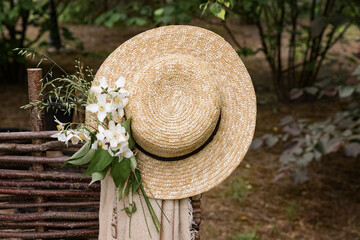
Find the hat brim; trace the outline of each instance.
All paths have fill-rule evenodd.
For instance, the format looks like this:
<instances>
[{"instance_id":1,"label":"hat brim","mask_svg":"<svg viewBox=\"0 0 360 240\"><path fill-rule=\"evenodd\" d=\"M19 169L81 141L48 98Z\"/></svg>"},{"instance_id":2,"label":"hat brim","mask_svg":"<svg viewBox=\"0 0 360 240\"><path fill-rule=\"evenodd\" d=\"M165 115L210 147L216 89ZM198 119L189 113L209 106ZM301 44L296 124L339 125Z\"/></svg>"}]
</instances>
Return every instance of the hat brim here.
<instances>
[{"instance_id":1,"label":"hat brim","mask_svg":"<svg viewBox=\"0 0 360 240\"><path fill-rule=\"evenodd\" d=\"M155 58L169 54L189 54L208 63L215 77L221 100L221 118L218 129L212 141L199 152L187 158L177 161L159 161L138 150L136 155L143 182L148 195L158 199L180 199L196 195L207 191L220 183L234 171L243 159L252 141L256 119L256 99L251 79L243 63L231 45L218 35L208 30L202 28L191 26L176 25L156 28L142 33L125 42L112 53L108 57L98 70L93 84L98 84L99 79L105 76L110 84L115 82L120 76L124 76L126 80L126 88L130 93L129 102L131 102L131 95L136 86L131 85L134 75Z\"/></svg>"}]
</instances>

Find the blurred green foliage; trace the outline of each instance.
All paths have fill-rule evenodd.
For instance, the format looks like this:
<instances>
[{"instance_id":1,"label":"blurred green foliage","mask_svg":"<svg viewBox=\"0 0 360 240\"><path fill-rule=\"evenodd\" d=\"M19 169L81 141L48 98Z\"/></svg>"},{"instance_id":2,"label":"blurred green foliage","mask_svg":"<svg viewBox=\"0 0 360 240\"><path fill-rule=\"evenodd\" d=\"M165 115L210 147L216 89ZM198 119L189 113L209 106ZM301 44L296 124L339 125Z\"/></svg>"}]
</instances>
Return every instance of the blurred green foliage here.
<instances>
[{"instance_id":1,"label":"blurred green foliage","mask_svg":"<svg viewBox=\"0 0 360 240\"><path fill-rule=\"evenodd\" d=\"M8 0L0 1L0 35L1 33L0 42L0 76L1 82L14 83L19 82L25 75L24 58L12 50L15 48L19 48L28 47L39 40L42 35L46 30L48 26L43 16L46 12L47 8L43 1L37 1L27 0L20 1ZM41 29L38 35L32 39L28 39L26 35L27 28L32 25L40 27Z\"/></svg>"},{"instance_id":2,"label":"blurred green foliage","mask_svg":"<svg viewBox=\"0 0 360 240\"><path fill-rule=\"evenodd\" d=\"M226 198L234 200L240 202L242 202L244 198L248 195L248 192L252 189L252 185L247 182L241 174L234 179L232 181L230 185L228 185L228 187L224 189L223 193Z\"/></svg>"},{"instance_id":3,"label":"blurred green foliage","mask_svg":"<svg viewBox=\"0 0 360 240\"><path fill-rule=\"evenodd\" d=\"M359 102L360 90L360 66L358 66L348 78L346 82L341 82L335 77L337 73L331 72L313 86L305 89L297 89L297 93L293 95L298 97L305 93L319 97L338 97L343 104L343 109L334 116L320 121L312 122L308 119L296 119L290 115L286 116L280 120L277 128L280 132L273 134L266 134L260 137L254 139L250 148L254 151L262 146L270 149L280 143L284 143L284 147L279 159L282 165L273 181L276 181L290 172L290 176L295 183L302 183L308 180L306 168L312 161L317 161L328 155L343 150L344 156L356 158L360 155L360 106ZM346 74L342 72L341 80L346 79Z\"/></svg>"},{"instance_id":4,"label":"blurred green foliage","mask_svg":"<svg viewBox=\"0 0 360 240\"><path fill-rule=\"evenodd\" d=\"M256 234L256 231L246 231L240 234L236 235L235 235L231 237L231 240L258 240L262 239Z\"/></svg>"},{"instance_id":5,"label":"blurred green foliage","mask_svg":"<svg viewBox=\"0 0 360 240\"><path fill-rule=\"evenodd\" d=\"M199 1L190 0L178 1L167 0L163 1L153 0L155 1L143 1L139 0L131 1L107 0L98 1L92 0L79 0L75 1L60 3L59 7L64 8L59 18L60 21L67 23L96 24L110 27L123 26L127 27L132 26L161 25L185 23L189 23L194 15L198 12Z\"/></svg>"},{"instance_id":6,"label":"blurred green foliage","mask_svg":"<svg viewBox=\"0 0 360 240\"><path fill-rule=\"evenodd\" d=\"M215 16L223 20L223 25L237 47L239 55L249 55L254 54L260 51L264 53L271 70L273 86L276 93L279 99L286 101L290 99L290 91L295 88L303 88L313 85L316 80L321 67L328 56L329 49L335 45L338 41L343 39L344 35L352 24L359 23L360 11L360 0L347 0L343 1L329 0L320 1L315 0L209 0L200 6L204 12L209 11ZM256 28L260 38L262 47L258 49L251 49L244 45L234 37L233 29L228 26L228 18L234 18L234 17L245 20ZM241 24L237 27L241 32Z\"/></svg>"},{"instance_id":7,"label":"blurred green foliage","mask_svg":"<svg viewBox=\"0 0 360 240\"><path fill-rule=\"evenodd\" d=\"M44 0L23 0L19 1L13 0L1 0L0 3L0 78L2 83L12 84L17 83L22 83L25 78L25 60L23 55L19 55L14 49L19 48L28 48L42 40L42 36L51 29L52 23L49 14L49 7L50 1ZM65 28L61 28L62 35L65 39L74 40L72 33ZM35 36L28 37L28 31L29 27L35 27L40 29ZM47 42L43 42L39 45L47 44Z\"/></svg>"}]
</instances>

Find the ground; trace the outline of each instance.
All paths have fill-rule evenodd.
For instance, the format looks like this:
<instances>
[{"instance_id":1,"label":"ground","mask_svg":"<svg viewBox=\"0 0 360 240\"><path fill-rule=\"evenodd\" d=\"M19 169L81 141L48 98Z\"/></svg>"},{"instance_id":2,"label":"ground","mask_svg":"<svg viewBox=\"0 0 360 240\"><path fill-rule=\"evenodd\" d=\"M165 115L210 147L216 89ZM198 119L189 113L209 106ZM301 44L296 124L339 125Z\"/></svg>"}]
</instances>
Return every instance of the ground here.
<instances>
[{"instance_id":1,"label":"ground","mask_svg":"<svg viewBox=\"0 0 360 240\"><path fill-rule=\"evenodd\" d=\"M330 155L318 162L314 162L307 168L309 172L309 180L304 184L295 184L286 176L274 182L274 178L280 166L278 159L281 152L281 146L271 149L261 149L254 151L249 151L239 168L223 183L203 195L202 202L203 213L202 218L201 233L202 239L208 240L223 239L235 240L250 239L302 239L327 240L360 239L360 160L353 158L346 158L340 153ZM243 59L251 75L259 98L266 99L258 108L256 136L260 136L265 133L273 132L280 118L290 114L300 118L321 119L334 113L338 108L337 101L323 100L315 102L279 103L272 101L273 96L269 91L270 74L263 55L259 52L257 55ZM138 28L118 29L114 30L96 26L68 26L78 39L83 42L85 51L81 52L73 50L51 55L54 60L71 73L74 64L73 59L80 57L83 62L96 70L107 55L123 42L131 37L144 30ZM28 111L18 109L27 102L27 86L3 86L0 90L0 127L28 128ZM244 25L235 35L253 46L260 46L252 25ZM193 22L211 29L222 35L231 42L223 29L213 23ZM353 41L345 45L347 49L353 49L357 46ZM344 44L338 44L335 48L344 49ZM28 63L34 66L35 62Z\"/></svg>"}]
</instances>

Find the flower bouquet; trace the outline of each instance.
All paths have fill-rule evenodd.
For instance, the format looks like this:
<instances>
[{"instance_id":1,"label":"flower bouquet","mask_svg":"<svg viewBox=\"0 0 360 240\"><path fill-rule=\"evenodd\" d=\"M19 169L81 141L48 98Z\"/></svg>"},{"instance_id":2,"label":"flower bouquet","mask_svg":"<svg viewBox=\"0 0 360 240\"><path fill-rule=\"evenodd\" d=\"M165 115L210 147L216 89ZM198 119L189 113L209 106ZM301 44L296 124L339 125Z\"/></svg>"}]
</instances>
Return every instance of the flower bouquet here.
<instances>
[{"instance_id":1,"label":"flower bouquet","mask_svg":"<svg viewBox=\"0 0 360 240\"><path fill-rule=\"evenodd\" d=\"M88 96L88 103L85 108L88 112L87 119L87 123L62 123L55 117L56 124L59 132L51 136L62 142L76 144L80 142L84 142L83 146L72 156L67 160L63 167L73 165L77 166L84 165L88 166L83 176L93 176L90 184L103 179L109 173L118 189L119 197L120 201L124 196L129 198L129 204L123 209L131 219L132 214L136 212L137 207L132 199L134 194L138 193L142 195L150 213L157 232L161 230L161 225L156 215L142 184L140 171L137 168L137 162L133 151L135 143L131 135L131 131L130 124L131 118L124 119L124 108L128 102L128 91L124 89L125 81L125 77L120 77L115 83L114 87L108 86L106 78L104 76L100 81L100 85L91 87Z\"/></svg>"}]
</instances>

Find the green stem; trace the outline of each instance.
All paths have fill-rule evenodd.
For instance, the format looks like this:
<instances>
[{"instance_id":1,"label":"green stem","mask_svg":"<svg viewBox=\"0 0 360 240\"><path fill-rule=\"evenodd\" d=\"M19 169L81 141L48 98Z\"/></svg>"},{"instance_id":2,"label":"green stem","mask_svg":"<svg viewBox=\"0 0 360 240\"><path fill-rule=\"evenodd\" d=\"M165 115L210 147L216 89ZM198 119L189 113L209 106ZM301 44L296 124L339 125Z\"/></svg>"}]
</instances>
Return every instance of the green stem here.
<instances>
[{"instance_id":1,"label":"green stem","mask_svg":"<svg viewBox=\"0 0 360 240\"><path fill-rule=\"evenodd\" d=\"M145 214L145 210L140 196L138 193L140 203L141 205L144 217L147 229L150 236L151 239L152 237L149 227L147 219Z\"/></svg>"}]
</instances>

